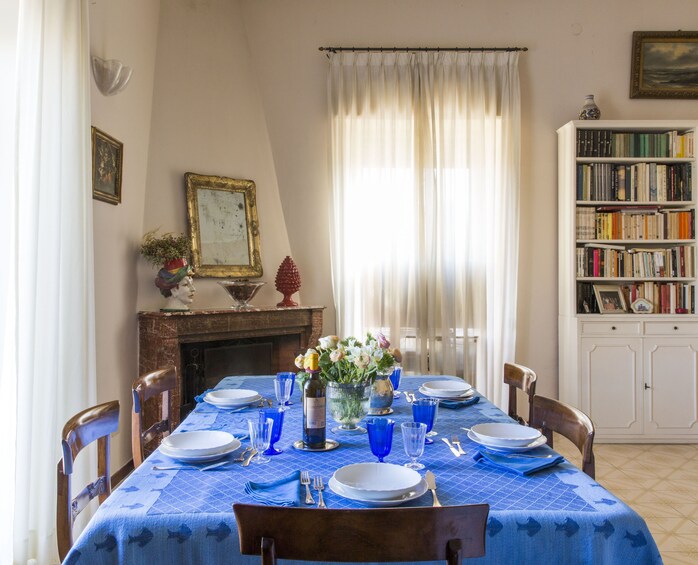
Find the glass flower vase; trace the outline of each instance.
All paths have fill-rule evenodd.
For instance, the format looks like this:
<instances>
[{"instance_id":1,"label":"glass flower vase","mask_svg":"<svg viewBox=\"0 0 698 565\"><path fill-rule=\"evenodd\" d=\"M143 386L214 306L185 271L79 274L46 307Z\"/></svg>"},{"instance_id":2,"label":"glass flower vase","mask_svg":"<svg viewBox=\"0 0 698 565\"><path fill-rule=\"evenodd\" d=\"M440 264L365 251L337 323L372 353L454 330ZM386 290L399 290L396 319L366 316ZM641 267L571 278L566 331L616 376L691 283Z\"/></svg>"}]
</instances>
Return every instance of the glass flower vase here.
<instances>
[{"instance_id":1,"label":"glass flower vase","mask_svg":"<svg viewBox=\"0 0 698 565\"><path fill-rule=\"evenodd\" d=\"M328 382L326 390L327 405L332 419L340 425L331 429L334 433L344 432L353 433L366 433L366 429L357 425L368 414L371 389L371 383L346 383Z\"/></svg>"}]
</instances>

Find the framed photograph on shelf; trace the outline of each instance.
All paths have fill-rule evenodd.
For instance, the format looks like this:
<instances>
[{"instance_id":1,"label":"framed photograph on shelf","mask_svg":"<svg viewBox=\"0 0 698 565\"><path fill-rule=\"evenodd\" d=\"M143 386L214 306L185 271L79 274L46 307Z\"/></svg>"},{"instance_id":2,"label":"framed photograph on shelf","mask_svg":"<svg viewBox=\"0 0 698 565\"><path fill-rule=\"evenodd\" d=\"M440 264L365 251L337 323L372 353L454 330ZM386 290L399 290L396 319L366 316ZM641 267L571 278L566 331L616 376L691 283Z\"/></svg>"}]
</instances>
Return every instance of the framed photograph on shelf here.
<instances>
[{"instance_id":1,"label":"framed photograph on shelf","mask_svg":"<svg viewBox=\"0 0 698 565\"><path fill-rule=\"evenodd\" d=\"M121 202L122 168L123 160L123 143L92 126L91 132L92 144L92 168L93 198L112 204L117 205Z\"/></svg>"},{"instance_id":2,"label":"framed photograph on shelf","mask_svg":"<svg viewBox=\"0 0 698 565\"><path fill-rule=\"evenodd\" d=\"M630 98L691 99L698 98L698 32L690 31L635 31L633 35Z\"/></svg>"},{"instance_id":3,"label":"framed photograph on shelf","mask_svg":"<svg viewBox=\"0 0 698 565\"><path fill-rule=\"evenodd\" d=\"M599 309L600 314L622 314L627 313L627 305L621 288L617 285L598 285L593 285Z\"/></svg>"}]
</instances>

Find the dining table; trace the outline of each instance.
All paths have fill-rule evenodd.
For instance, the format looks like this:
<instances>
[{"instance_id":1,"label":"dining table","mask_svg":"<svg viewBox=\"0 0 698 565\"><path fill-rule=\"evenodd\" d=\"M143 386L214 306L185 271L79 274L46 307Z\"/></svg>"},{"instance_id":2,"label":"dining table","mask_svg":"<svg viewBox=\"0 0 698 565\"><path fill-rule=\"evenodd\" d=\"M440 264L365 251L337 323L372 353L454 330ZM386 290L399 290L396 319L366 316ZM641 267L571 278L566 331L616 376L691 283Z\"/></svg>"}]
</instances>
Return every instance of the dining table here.
<instances>
[{"instance_id":1,"label":"dining table","mask_svg":"<svg viewBox=\"0 0 698 565\"><path fill-rule=\"evenodd\" d=\"M194 468L161 470L157 467L179 465L157 449L117 487L99 507L77 539L63 563L74 564L248 564L259 563L259 556L241 556L233 503L260 503L250 493L249 484L269 482L299 471L308 471L311 477L319 475L327 486L335 471L349 464L378 461L370 449L367 434L330 431L335 425L327 412L327 436L340 444L330 451L306 451L293 446L302 438L303 412L300 386L296 385L290 405L286 408L281 436L275 447L283 451L265 464L242 465L237 456L249 443L246 420L258 417L256 406L234 411L200 401L173 433L184 433L197 430L222 430L244 437L241 448L229 455L222 466L204 472ZM420 461L435 475L438 498L443 506L488 503L490 508L486 529L486 555L467 561L476 564L556 565L561 564L662 564L661 556L644 520L633 509L567 460L526 476L477 457L480 445L470 440L465 429L484 422L512 423L511 418L477 391L471 402L439 407L433 429L435 442L426 446ZM392 448L384 462L402 466L410 460L404 452L399 424L413 419L411 405L403 391L413 391L419 398L421 385L428 381L458 379L449 375L403 376L399 388L403 392L393 400L391 413L384 416L396 422ZM273 376L226 376L215 387L250 389L275 402ZM327 487L323 493L327 508L362 508L364 503L341 496ZM430 492L406 502L403 506L431 506L434 500ZM457 434L465 454L457 457L441 437L449 439ZM538 455L558 455L547 445L535 449ZM304 506L304 487L298 483L300 505Z\"/></svg>"}]
</instances>

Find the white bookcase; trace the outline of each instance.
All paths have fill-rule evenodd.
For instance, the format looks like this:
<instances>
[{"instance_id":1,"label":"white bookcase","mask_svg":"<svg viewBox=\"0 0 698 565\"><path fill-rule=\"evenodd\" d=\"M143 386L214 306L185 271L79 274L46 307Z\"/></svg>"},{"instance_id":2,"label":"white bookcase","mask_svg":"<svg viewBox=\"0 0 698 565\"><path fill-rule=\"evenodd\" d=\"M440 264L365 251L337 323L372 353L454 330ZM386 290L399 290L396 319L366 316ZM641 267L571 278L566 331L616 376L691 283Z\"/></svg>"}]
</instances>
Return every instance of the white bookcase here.
<instances>
[{"instance_id":1,"label":"white bookcase","mask_svg":"<svg viewBox=\"0 0 698 565\"><path fill-rule=\"evenodd\" d=\"M559 398L584 410L595 423L597 442L698 442L698 299L696 295L696 217L697 176L694 144L698 121L619 121L571 121L558 130L559 280ZM652 312L636 313L630 307L633 302L637 310L649 304ZM600 312L595 285L607 307ZM616 309L623 297L628 311Z\"/></svg>"}]
</instances>

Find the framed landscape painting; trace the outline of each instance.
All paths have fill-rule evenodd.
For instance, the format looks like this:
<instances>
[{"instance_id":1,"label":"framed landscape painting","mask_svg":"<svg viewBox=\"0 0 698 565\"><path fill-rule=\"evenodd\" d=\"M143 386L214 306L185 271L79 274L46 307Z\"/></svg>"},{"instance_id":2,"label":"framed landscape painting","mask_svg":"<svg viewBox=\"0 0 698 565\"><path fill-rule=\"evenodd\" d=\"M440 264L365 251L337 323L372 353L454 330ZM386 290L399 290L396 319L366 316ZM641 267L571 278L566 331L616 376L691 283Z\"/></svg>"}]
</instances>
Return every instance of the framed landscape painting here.
<instances>
[{"instance_id":1,"label":"framed landscape painting","mask_svg":"<svg viewBox=\"0 0 698 565\"><path fill-rule=\"evenodd\" d=\"M122 167L123 155L123 143L92 126L92 166L93 198L116 205L121 202Z\"/></svg>"},{"instance_id":2,"label":"framed landscape painting","mask_svg":"<svg viewBox=\"0 0 698 565\"><path fill-rule=\"evenodd\" d=\"M693 99L698 97L698 32L684 31L661 32L643 31L635 31L633 36L630 98Z\"/></svg>"}]
</instances>

